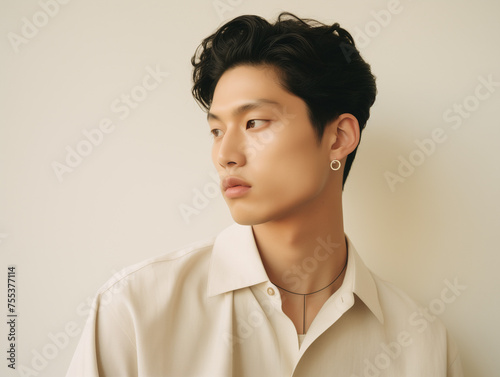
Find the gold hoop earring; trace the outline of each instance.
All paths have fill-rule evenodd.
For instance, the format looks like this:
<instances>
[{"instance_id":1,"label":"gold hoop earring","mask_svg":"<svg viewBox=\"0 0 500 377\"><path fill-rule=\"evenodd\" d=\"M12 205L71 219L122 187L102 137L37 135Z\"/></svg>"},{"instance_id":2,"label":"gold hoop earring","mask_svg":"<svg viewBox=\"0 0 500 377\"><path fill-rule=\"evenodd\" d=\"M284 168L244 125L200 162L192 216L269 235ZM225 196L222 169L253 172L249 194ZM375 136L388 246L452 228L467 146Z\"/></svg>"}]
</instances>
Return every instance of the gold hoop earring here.
<instances>
[{"instance_id":1,"label":"gold hoop earring","mask_svg":"<svg viewBox=\"0 0 500 377\"><path fill-rule=\"evenodd\" d=\"M338 160L332 160L330 164L330 168L335 171L339 170L341 166L341 162ZM335 167L334 168L334 163L339 164Z\"/></svg>"}]
</instances>

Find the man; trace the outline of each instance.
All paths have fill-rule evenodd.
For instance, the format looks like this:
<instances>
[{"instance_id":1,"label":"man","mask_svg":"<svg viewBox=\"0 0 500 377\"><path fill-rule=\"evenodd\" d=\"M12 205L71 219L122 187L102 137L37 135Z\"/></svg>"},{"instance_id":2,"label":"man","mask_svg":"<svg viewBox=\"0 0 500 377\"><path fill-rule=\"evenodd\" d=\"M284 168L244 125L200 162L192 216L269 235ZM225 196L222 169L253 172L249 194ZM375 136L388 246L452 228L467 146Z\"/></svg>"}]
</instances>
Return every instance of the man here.
<instances>
[{"instance_id":1,"label":"man","mask_svg":"<svg viewBox=\"0 0 500 377\"><path fill-rule=\"evenodd\" d=\"M194 84L193 95L207 111L207 118L213 138L213 162L220 176L223 195L235 222L216 237L131 267L101 288L67 376L343 376L461 376L462 372L456 347L439 321L416 322L419 307L400 290L374 275L363 263L343 228L342 192L376 93L375 78L357 50L351 35L337 24L329 26L283 12L274 25L257 16L238 16L204 40L192 59Z\"/></svg>"}]
</instances>

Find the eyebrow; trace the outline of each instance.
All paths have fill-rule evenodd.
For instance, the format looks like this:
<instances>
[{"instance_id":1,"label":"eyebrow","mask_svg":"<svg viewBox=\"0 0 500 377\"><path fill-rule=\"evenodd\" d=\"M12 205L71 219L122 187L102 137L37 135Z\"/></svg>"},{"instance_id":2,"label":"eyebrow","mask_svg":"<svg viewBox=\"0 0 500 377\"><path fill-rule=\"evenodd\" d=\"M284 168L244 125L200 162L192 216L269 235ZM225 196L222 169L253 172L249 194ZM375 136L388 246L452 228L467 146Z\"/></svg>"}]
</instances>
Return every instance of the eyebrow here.
<instances>
[{"instance_id":1,"label":"eyebrow","mask_svg":"<svg viewBox=\"0 0 500 377\"><path fill-rule=\"evenodd\" d=\"M281 104L277 102L272 100L266 99L257 99L257 100L244 104L240 106L233 110L232 115L235 117L251 110L261 107L265 105L279 105ZM220 120L220 118L216 115L208 111L207 115L207 119L208 121L212 119L221 121Z\"/></svg>"}]
</instances>

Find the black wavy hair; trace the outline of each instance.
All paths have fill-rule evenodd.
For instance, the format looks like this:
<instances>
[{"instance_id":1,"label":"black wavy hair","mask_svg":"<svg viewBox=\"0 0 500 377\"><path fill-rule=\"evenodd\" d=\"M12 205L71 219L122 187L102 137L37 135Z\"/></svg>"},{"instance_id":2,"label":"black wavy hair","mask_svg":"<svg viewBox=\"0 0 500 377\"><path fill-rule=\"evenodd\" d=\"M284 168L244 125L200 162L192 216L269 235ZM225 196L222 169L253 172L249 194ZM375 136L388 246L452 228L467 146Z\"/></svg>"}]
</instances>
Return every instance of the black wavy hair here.
<instances>
[{"instance_id":1,"label":"black wavy hair","mask_svg":"<svg viewBox=\"0 0 500 377\"><path fill-rule=\"evenodd\" d=\"M357 118L361 133L365 126L370 114L370 108L375 100L377 90L374 77L369 66L362 58L351 35L337 23L330 26L311 19L302 19L289 12L281 12L274 25L257 15L243 15L227 22L214 33L203 40L196 50L191 60L193 67L193 80L192 95L205 110L209 110L217 82L226 70L239 65L267 65L276 68L283 88L302 99L307 105L309 118L316 132L318 144L321 141L326 125L344 113L349 113ZM358 147L346 157L343 178L343 189Z\"/></svg>"}]
</instances>

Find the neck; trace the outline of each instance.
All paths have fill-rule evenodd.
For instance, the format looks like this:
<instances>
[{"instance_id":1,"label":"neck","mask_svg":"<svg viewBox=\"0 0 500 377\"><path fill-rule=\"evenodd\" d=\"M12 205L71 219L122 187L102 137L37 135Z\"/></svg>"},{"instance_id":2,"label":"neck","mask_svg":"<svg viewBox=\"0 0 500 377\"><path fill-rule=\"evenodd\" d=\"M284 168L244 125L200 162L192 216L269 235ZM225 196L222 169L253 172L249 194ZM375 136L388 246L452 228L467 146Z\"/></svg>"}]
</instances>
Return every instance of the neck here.
<instances>
[{"instance_id":1,"label":"neck","mask_svg":"<svg viewBox=\"0 0 500 377\"><path fill-rule=\"evenodd\" d=\"M326 206L324 202L313 205L297 214L252 226L255 239L265 268L270 280L278 286L297 293L309 293L323 288L333 281L341 272L346 262L346 244L344 232L341 199L336 202ZM330 290L338 288L344 276L340 276Z\"/></svg>"}]
</instances>

